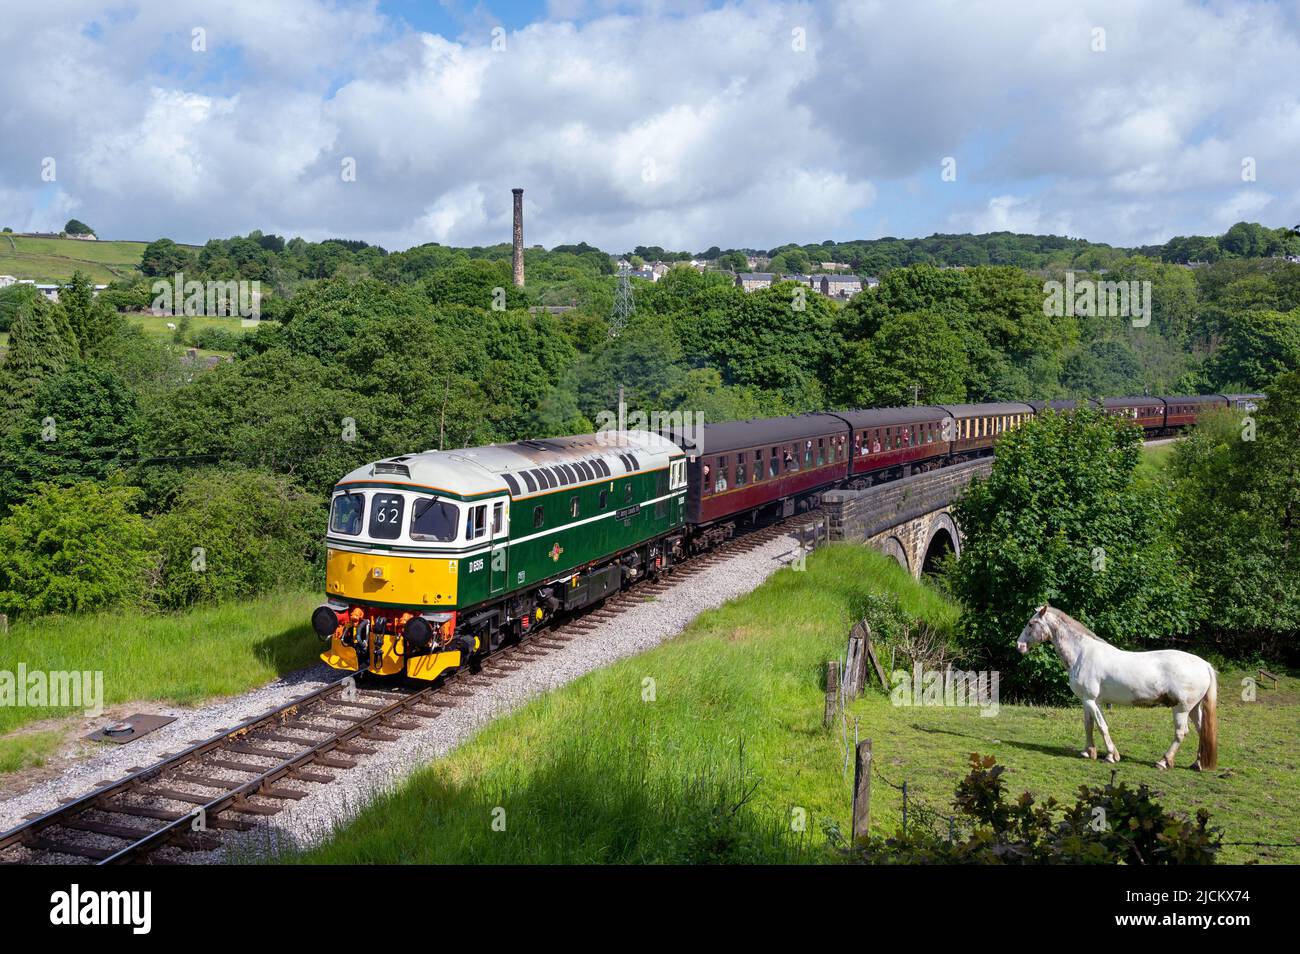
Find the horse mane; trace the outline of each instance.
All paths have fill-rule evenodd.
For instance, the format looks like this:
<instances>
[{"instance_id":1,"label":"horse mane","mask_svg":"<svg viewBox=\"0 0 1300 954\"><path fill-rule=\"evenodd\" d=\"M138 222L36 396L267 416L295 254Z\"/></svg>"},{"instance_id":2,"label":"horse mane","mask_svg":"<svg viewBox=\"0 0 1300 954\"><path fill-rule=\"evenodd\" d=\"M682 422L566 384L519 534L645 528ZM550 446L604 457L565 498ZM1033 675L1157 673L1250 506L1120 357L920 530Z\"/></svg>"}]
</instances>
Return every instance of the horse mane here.
<instances>
[{"instance_id":1,"label":"horse mane","mask_svg":"<svg viewBox=\"0 0 1300 954\"><path fill-rule=\"evenodd\" d=\"M1072 625L1075 631L1086 638L1091 639L1109 645L1106 641L1102 639L1086 626L1064 611L1054 606L1048 606L1047 611L1053 614L1060 619Z\"/></svg>"}]
</instances>

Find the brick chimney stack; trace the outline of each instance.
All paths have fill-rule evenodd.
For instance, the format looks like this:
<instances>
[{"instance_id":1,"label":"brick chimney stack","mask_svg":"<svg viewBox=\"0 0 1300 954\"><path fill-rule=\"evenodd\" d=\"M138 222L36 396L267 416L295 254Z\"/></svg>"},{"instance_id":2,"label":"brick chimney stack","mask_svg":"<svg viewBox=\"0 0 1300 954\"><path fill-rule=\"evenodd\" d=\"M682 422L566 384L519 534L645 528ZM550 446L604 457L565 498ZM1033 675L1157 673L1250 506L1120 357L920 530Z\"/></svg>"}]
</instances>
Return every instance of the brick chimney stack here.
<instances>
[{"instance_id":1,"label":"brick chimney stack","mask_svg":"<svg viewBox=\"0 0 1300 954\"><path fill-rule=\"evenodd\" d=\"M523 188L513 188L513 195L513 284L518 287L523 287L525 282L524 271L523 242Z\"/></svg>"}]
</instances>

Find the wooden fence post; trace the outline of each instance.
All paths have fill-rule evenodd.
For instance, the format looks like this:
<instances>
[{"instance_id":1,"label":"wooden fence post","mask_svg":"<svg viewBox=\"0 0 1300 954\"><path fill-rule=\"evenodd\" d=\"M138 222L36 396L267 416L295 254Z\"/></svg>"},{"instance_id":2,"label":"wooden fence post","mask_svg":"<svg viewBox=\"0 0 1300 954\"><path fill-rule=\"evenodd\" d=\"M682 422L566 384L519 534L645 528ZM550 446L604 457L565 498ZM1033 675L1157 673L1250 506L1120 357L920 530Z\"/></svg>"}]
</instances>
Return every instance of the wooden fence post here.
<instances>
[{"instance_id":1,"label":"wooden fence post","mask_svg":"<svg viewBox=\"0 0 1300 954\"><path fill-rule=\"evenodd\" d=\"M868 835L870 824L870 807L872 756L872 739L864 739L858 744L856 752L853 805L852 810L852 838L854 842Z\"/></svg>"},{"instance_id":2,"label":"wooden fence post","mask_svg":"<svg viewBox=\"0 0 1300 954\"><path fill-rule=\"evenodd\" d=\"M854 699L861 695L865 684L867 655L866 646L870 631L868 625L864 620L854 624L848 639L844 679L845 699Z\"/></svg>"},{"instance_id":3,"label":"wooden fence post","mask_svg":"<svg viewBox=\"0 0 1300 954\"><path fill-rule=\"evenodd\" d=\"M832 660L827 662L826 685L824 720L824 727L831 727L838 707L839 675L839 666L838 661Z\"/></svg>"}]
</instances>

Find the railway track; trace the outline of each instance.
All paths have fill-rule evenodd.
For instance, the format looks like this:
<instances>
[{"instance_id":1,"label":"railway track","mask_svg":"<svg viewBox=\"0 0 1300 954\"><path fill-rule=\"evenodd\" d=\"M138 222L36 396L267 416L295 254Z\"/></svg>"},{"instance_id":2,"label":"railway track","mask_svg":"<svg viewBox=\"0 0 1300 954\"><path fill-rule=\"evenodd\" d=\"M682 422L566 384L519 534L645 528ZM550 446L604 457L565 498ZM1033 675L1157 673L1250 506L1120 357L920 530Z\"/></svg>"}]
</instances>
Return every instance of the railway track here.
<instances>
[{"instance_id":1,"label":"railway track","mask_svg":"<svg viewBox=\"0 0 1300 954\"><path fill-rule=\"evenodd\" d=\"M347 677L172 753L150 766L130 769L124 778L101 782L94 790L26 820L0 836L0 864L59 863L171 863L184 860L184 853L217 849L223 832L244 831L310 793L294 785L325 785L386 745L454 707L478 685L499 679L594 629L597 623L614 618L645 599L670 590L732 556L793 531L810 517L805 513L752 529L679 564L667 575L637 582L602 602L538 630L432 685L417 688L381 684Z\"/></svg>"}]
</instances>

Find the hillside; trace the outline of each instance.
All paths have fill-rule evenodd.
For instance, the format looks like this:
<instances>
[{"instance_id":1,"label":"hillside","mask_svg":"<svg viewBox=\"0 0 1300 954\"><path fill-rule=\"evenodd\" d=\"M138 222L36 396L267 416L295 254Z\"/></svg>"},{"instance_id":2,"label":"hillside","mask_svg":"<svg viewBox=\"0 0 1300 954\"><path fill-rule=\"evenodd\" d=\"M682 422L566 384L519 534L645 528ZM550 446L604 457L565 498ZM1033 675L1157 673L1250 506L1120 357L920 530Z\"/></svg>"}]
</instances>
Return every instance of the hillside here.
<instances>
[{"instance_id":1,"label":"hillside","mask_svg":"<svg viewBox=\"0 0 1300 954\"><path fill-rule=\"evenodd\" d=\"M55 238L37 238L13 234L2 234L0 238L0 274L43 282L66 281L79 269L95 283L102 284L138 276L138 267L147 243L130 241L91 241Z\"/></svg>"}]
</instances>

